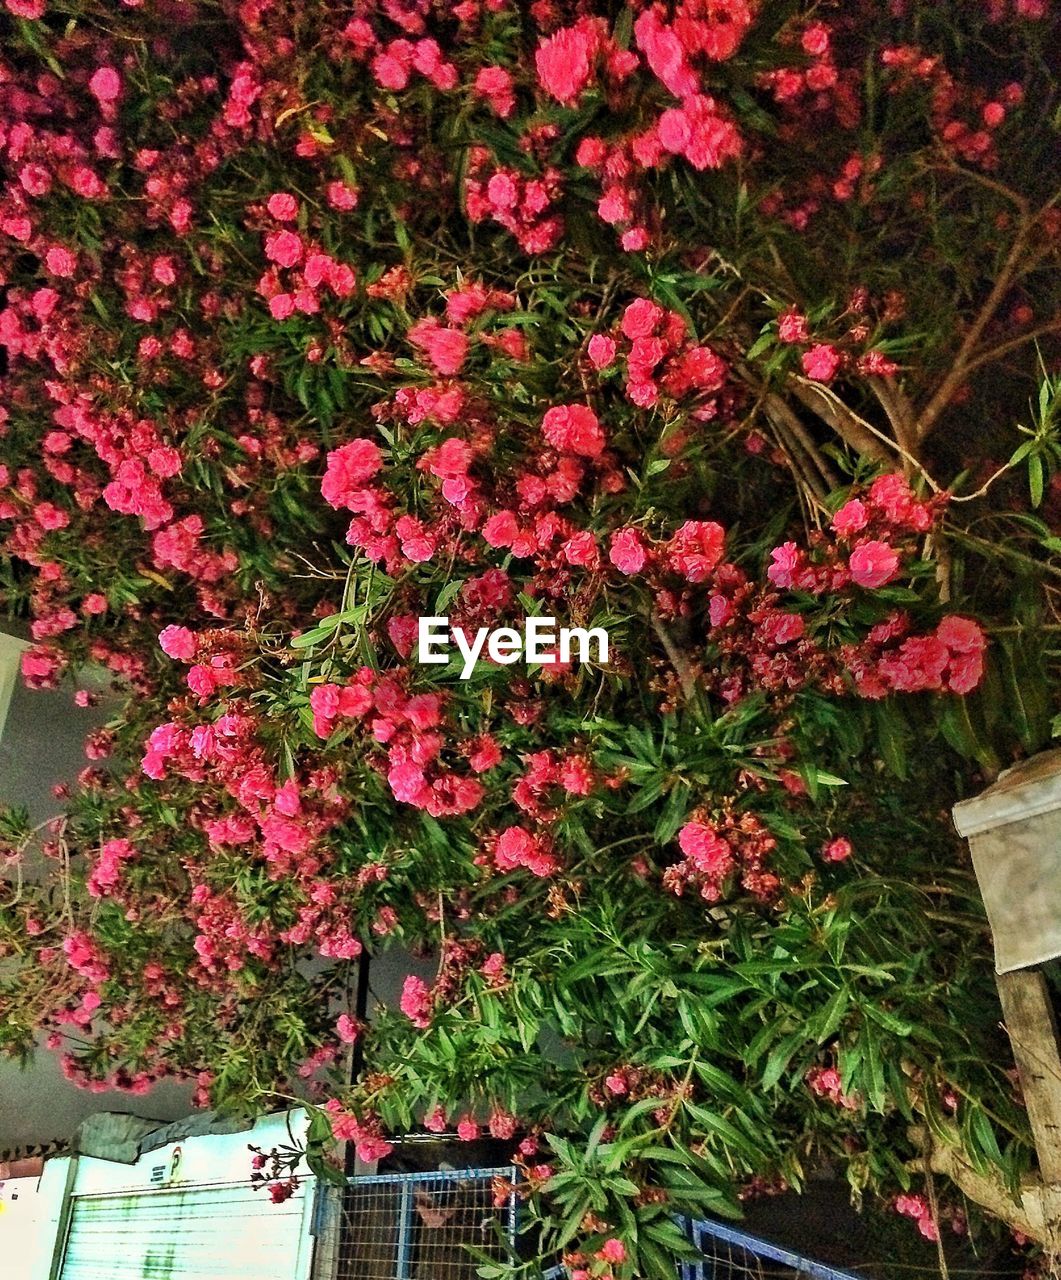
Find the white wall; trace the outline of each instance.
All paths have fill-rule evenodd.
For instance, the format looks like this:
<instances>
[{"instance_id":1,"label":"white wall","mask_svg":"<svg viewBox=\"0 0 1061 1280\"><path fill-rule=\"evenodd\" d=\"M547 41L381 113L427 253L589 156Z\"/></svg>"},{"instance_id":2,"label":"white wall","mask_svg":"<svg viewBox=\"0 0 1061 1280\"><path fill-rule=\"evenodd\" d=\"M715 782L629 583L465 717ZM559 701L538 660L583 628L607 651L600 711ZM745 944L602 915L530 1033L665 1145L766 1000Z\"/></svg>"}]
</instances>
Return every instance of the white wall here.
<instances>
[{"instance_id":1,"label":"white wall","mask_svg":"<svg viewBox=\"0 0 1061 1280\"><path fill-rule=\"evenodd\" d=\"M152 1170L167 1170L166 1185L197 1185L222 1182L248 1182L251 1174L251 1155L248 1144L267 1150L280 1146L293 1147L303 1145L307 1125L306 1112L298 1110L259 1117L253 1127L233 1134L211 1134L185 1138L146 1152L136 1164L129 1165L83 1156L79 1158L72 1192L79 1195L138 1190L152 1187ZM176 1147L181 1149L179 1172L172 1183L168 1176ZM302 1173L308 1172L304 1164L299 1167Z\"/></svg>"},{"instance_id":2,"label":"white wall","mask_svg":"<svg viewBox=\"0 0 1061 1280\"><path fill-rule=\"evenodd\" d=\"M248 1182L251 1170L250 1143L267 1151L274 1146L295 1145L304 1141L307 1120L303 1111L261 1117L251 1129L238 1133L189 1137L145 1153L134 1166L83 1156L48 1159L41 1177L13 1180L0 1185L0 1275L5 1280L48 1280L67 1194L104 1194L150 1189L153 1169L171 1170L175 1147L182 1149L178 1177L170 1186ZM314 1182L308 1178L299 1194L305 1210L303 1227L307 1240ZM305 1176L308 1172L303 1163L298 1171Z\"/></svg>"},{"instance_id":3,"label":"white wall","mask_svg":"<svg viewBox=\"0 0 1061 1280\"><path fill-rule=\"evenodd\" d=\"M51 1237L46 1226L41 1223L41 1216L47 1216L47 1200L40 1190L42 1179L34 1176L0 1181L0 1257L5 1280L32 1280L41 1246Z\"/></svg>"}]
</instances>

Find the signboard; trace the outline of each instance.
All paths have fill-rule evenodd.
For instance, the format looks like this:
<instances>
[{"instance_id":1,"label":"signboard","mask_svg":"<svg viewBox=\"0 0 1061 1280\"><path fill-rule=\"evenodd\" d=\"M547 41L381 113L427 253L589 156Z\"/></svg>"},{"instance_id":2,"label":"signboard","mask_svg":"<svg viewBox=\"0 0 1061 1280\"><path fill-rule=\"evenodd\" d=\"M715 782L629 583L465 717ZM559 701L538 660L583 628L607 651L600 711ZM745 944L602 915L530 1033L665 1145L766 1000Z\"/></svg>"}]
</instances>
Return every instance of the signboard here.
<instances>
[{"instance_id":1,"label":"signboard","mask_svg":"<svg viewBox=\"0 0 1061 1280\"><path fill-rule=\"evenodd\" d=\"M1061 748L1040 754L1002 773L994 784L978 796L954 806L953 815L958 832L968 839L974 866L994 938L996 968L999 974L1030 967L1061 956Z\"/></svg>"}]
</instances>

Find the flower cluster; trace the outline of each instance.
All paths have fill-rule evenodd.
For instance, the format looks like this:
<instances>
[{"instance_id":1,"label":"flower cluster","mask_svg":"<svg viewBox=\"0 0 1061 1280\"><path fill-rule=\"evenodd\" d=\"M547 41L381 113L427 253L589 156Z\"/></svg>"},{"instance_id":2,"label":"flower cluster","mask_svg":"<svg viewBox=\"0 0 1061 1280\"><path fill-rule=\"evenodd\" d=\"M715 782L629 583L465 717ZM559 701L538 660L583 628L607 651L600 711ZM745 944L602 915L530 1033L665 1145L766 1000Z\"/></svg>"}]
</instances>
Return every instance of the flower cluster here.
<instances>
[{"instance_id":1,"label":"flower cluster","mask_svg":"<svg viewBox=\"0 0 1061 1280\"><path fill-rule=\"evenodd\" d=\"M663 882L666 889L679 896L692 887L705 902L714 903L722 899L733 882L738 881L745 892L762 901L770 901L780 889L780 879L766 868L777 842L762 822L751 813L725 814L719 822L695 816L682 827L677 836L683 859L664 870Z\"/></svg>"},{"instance_id":2,"label":"flower cluster","mask_svg":"<svg viewBox=\"0 0 1061 1280\"><path fill-rule=\"evenodd\" d=\"M248 1106L270 1089L326 1105L327 1131L374 1161L409 1124L511 1143L527 1185L581 1230L569 1269L595 1280L650 1274L671 1215L770 1181L807 1142L880 1184L909 1159L893 1087L909 1060L939 1087L986 1095L1010 1134L1022 1134L1019 1105L972 1065L998 1046L952 991L984 1010L985 945L936 926L882 961L877 899L910 888L889 919L910 931L958 867L939 815L951 780L1037 747L1047 729L1032 697L1015 727L992 724L979 690L1043 667L1030 638L1048 603L1037 585L1057 498L1048 396L1021 455L999 406L1052 341L1051 260L1060 221L1039 158L1049 130L1041 0L875 6L757 5L741 0L519 5L493 0L164 6L6 0L9 51L0 82L0 595L29 643L20 662L31 689L79 684L74 707L106 706L60 816L36 833L0 813L1 865L33 868L24 889L0 896L0 1049L47 1041L78 1084L143 1092L167 1076L188 1082L197 1105ZM483 655L469 670L419 661L418 619L443 615L462 640L539 615L609 633L608 655L506 665ZM596 1141L647 1149L586 1210L564 1200L564 1178L600 1120ZM392 1009L354 1016L354 965L386 949L423 959ZM1001 574L983 530L1019 529ZM295 1187L267 1161L254 1171L278 1203ZM805 982L807 965L827 969L845 992ZM905 774L897 757L913 737L926 747ZM915 992L929 1010L895 1033ZM1027 492L1002 464L1029 465Z\"/></svg>"}]
</instances>

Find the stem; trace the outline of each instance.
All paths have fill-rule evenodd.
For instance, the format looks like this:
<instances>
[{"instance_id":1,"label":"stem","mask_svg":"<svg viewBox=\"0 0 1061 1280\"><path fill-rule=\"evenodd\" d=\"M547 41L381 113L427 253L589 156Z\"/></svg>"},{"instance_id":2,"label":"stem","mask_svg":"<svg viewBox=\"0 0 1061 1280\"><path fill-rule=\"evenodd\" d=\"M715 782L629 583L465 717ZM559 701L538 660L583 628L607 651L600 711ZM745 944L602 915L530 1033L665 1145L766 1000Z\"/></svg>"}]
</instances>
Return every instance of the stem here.
<instances>
[{"instance_id":1,"label":"stem","mask_svg":"<svg viewBox=\"0 0 1061 1280\"><path fill-rule=\"evenodd\" d=\"M1042 215L1055 201L1053 197L1037 214L1022 218L1011 248L988 296L966 333L955 356L951 369L919 414L918 437L924 441L972 369L978 367L994 356L974 357L974 353L986 328L997 312L1007 292L1021 273L1019 269L1029 235Z\"/></svg>"},{"instance_id":2,"label":"stem","mask_svg":"<svg viewBox=\"0 0 1061 1280\"><path fill-rule=\"evenodd\" d=\"M692 701L695 696L696 690L695 679L683 654L679 651L665 627L658 612L653 609L652 616L652 623L660 639L667 656L679 679L683 693L688 701Z\"/></svg>"}]
</instances>

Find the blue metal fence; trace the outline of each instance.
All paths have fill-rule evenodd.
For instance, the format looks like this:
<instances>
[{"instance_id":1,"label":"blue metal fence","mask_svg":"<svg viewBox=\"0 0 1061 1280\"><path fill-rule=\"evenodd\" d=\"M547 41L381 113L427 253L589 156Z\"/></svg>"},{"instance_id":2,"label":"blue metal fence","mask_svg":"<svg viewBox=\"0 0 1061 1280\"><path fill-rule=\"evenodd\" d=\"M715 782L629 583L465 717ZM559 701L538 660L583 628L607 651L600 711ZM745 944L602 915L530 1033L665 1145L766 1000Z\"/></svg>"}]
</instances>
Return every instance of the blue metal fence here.
<instances>
[{"instance_id":1,"label":"blue metal fence","mask_svg":"<svg viewBox=\"0 0 1061 1280\"><path fill-rule=\"evenodd\" d=\"M683 1220L691 1242L702 1256L675 1264L676 1280L861 1280L853 1273L813 1260L731 1225L711 1220ZM567 1280L567 1270L558 1265L546 1272L544 1280Z\"/></svg>"},{"instance_id":2,"label":"blue metal fence","mask_svg":"<svg viewBox=\"0 0 1061 1280\"><path fill-rule=\"evenodd\" d=\"M506 1244L514 1250L517 1238L516 1170L509 1166L501 1168L455 1169L359 1176L350 1179L342 1201L347 1244L327 1280L464 1280L475 1275L476 1264L463 1246L475 1245L502 1259ZM675 1263L675 1280L860 1280L855 1274L806 1257L732 1225L718 1221L679 1219L699 1257ZM567 1280L566 1268L558 1265L545 1273L545 1280ZM500 1181L512 1189L498 1204L497 1188Z\"/></svg>"},{"instance_id":3,"label":"blue metal fence","mask_svg":"<svg viewBox=\"0 0 1061 1280\"><path fill-rule=\"evenodd\" d=\"M859 1280L854 1274L807 1258L726 1223L697 1219L687 1223L691 1243L703 1254L702 1260L681 1263L680 1280L741 1280L745 1277L786 1276L790 1280Z\"/></svg>"},{"instance_id":4,"label":"blue metal fence","mask_svg":"<svg viewBox=\"0 0 1061 1280\"><path fill-rule=\"evenodd\" d=\"M515 1245L517 1228L516 1171L511 1165L500 1168L444 1169L417 1172L354 1176L341 1191L341 1208L337 1250L316 1268L316 1280L472 1280L477 1265L465 1248L470 1244L501 1261Z\"/></svg>"}]
</instances>

